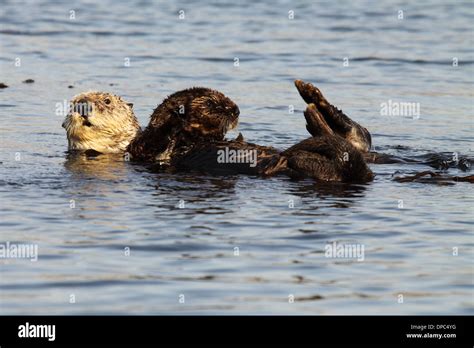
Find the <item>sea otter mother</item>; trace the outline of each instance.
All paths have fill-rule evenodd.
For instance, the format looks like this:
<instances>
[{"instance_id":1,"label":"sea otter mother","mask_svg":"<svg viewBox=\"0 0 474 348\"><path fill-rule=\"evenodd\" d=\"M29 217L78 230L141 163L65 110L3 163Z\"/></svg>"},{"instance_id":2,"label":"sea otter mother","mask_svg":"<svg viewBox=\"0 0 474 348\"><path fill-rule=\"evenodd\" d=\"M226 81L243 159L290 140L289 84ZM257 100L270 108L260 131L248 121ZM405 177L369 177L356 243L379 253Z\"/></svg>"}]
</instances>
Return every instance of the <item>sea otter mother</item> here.
<instances>
[{"instance_id":1,"label":"sea otter mother","mask_svg":"<svg viewBox=\"0 0 474 348\"><path fill-rule=\"evenodd\" d=\"M282 152L272 147L261 146L245 142L242 136L230 141L224 140L226 132L238 124L239 110L236 104L220 92L205 88L193 88L177 92L169 96L154 110L147 128L141 131L131 106L119 97L108 93L89 92L78 95L73 99L71 112L67 115L63 125L67 132L70 150L93 150L104 153L111 152L126 152L130 154L133 161L151 163L180 170L196 170L215 173L241 173L265 176L284 174L294 177L311 177L323 181L367 182L374 178L364 159L363 152L370 150L370 135L368 131L346 116L326 101L322 95L315 95L311 85L296 80L295 84L305 100L304 92L309 95L309 104L304 114L307 122L307 128L312 137L301 142ZM234 158L222 158L223 153L234 154Z\"/></svg>"}]
</instances>

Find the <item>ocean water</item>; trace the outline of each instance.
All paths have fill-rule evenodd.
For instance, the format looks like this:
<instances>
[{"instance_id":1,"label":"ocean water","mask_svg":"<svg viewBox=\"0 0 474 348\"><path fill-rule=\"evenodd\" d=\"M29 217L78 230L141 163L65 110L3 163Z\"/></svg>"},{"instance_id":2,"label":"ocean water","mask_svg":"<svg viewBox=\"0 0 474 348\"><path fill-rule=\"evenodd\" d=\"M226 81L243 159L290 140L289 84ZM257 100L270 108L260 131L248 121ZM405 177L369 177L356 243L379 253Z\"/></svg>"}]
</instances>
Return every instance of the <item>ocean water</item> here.
<instances>
[{"instance_id":1,"label":"ocean water","mask_svg":"<svg viewBox=\"0 0 474 348\"><path fill-rule=\"evenodd\" d=\"M244 176L219 177L187 173L159 174L112 156L73 158L66 155L67 143L58 106L87 89L114 92L135 104L135 113L144 127L154 107L172 92L195 85L218 89L237 102L241 111L239 131L251 142L285 148L307 137L303 113L305 105L292 84L297 77L316 84L330 101L371 131L376 151L413 156L433 152L454 153L472 159L474 58L473 1L427 1L419 4L407 1L328 1L255 3L251 1L174 2L78 1L73 4L51 1L0 1L0 81L10 86L0 90L1 133L0 196L0 242L37 245L39 260L0 258L0 314L473 314L473 184L438 185L422 183L396 183L392 175L433 169L424 165L370 165L377 178L368 185L317 184L311 180L295 181L282 177L266 179ZM382 115L381 106L389 101L419 103L419 117ZM327 257L326 249L333 245L354 245L365 252L358 258ZM470 175L452 167L449 175Z\"/></svg>"}]
</instances>

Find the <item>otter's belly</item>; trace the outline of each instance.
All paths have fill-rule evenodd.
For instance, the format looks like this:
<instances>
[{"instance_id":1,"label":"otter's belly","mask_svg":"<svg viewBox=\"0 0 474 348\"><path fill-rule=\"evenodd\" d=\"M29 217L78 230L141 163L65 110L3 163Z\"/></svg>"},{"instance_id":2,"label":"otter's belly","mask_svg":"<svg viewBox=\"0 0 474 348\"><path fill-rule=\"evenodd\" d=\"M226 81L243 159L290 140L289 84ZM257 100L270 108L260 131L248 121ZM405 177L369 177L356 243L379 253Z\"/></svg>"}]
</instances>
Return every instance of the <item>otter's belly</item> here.
<instances>
[{"instance_id":1,"label":"otter's belly","mask_svg":"<svg viewBox=\"0 0 474 348\"><path fill-rule=\"evenodd\" d=\"M221 141L202 144L196 144L184 154L180 155L176 155L172 158L171 165L179 169L195 170L218 174L238 174L261 175L272 175L277 173L286 168L286 163L280 155L278 150L271 147L267 147L241 141Z\"/></svg>"}]
</instances>

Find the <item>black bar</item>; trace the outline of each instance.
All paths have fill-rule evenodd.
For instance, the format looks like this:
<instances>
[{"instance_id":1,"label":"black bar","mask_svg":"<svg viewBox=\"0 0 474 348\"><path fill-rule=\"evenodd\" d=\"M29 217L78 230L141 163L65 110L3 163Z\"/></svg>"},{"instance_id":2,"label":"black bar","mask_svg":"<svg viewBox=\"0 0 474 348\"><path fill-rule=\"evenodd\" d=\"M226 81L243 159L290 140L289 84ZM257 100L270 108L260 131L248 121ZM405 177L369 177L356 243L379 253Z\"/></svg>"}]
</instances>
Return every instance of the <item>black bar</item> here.
<instances>
[{"instance_id":1,"label":"black bar","mask_svg":"<svg viewBox=\"0 0 474 348\"><path fill-rule=\"evenodd\" d=\"M0 320L0 347L5 348L16 346L50 346L62 344L89 345L125 344L133 347L148 344L185 344L194 346L198 344L215 345L240 344L283 344L294 347L303 343L312 346L316 344L373 345L387 344L392 345L406 344L416 346L472 346L473 339L472 330L472 316L2 316ZM19 337L20 328L24 335L29 327L31 331L31 325L55 325L55 334L54 341L47 338ZM433 338L433 334L453 335L457 337ZM426 337L410 338L406 334L420 334ZM35 329L29 333L35 334Z\"/></svg>"}]
</instances>

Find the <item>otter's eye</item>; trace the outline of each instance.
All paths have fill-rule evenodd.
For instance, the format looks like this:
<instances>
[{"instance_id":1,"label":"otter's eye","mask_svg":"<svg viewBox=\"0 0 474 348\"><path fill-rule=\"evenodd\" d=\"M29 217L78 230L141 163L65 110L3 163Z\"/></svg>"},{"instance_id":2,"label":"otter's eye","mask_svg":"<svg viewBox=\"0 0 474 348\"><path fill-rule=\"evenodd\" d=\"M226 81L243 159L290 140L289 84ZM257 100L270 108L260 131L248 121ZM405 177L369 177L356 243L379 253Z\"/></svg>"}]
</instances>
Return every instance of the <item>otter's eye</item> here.
<instances>
[{"instance_id":1,"label":"otter's eye","mask_svg":"<svg viewBox=\"0 0 474 348\"><path fill-rule=\"evenodd\" d=\"M109 105L111 102L112 101L108 98L105 99L105 104Z\"/></svg>"}]
</instances>

